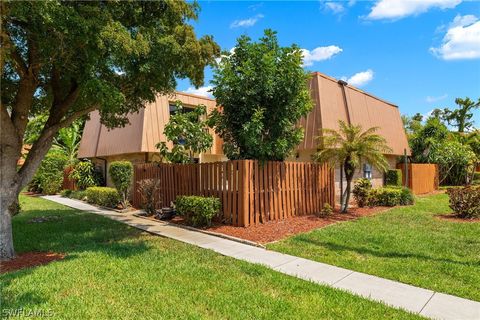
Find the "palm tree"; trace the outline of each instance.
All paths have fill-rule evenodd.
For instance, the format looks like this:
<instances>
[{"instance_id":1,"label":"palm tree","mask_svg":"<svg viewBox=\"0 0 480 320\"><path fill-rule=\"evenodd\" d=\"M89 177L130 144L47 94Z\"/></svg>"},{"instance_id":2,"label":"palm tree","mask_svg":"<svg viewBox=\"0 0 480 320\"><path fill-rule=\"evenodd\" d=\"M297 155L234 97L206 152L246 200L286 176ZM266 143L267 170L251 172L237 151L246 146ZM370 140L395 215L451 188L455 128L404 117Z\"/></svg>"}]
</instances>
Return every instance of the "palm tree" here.
<instances>
[{"instance_id":1,"label":"palm tree","mask_svg":"<svg viewBox=\"0 0 480 320\"><path fill-rule=\"evenodd\" d=\"M77 123L73 123L70 127L64 128L59 131L58 135L54 139L53 148L59 150L67 156L69 160L68 160L71 165L76 161L76 158L81 138L81 126Z\"/></svg>"},{"instance_id":2,"label":"palm tree","mask_svg":"<svg viewBox=\"0 0 480 320\"><path fill-rule=\"evenodd\" d=\"M318 150L314 155L314 160L322 163L327 162L334 167L338 164L342 165L345 175L347 183L346 189L343 197L344 201L341 204L341 210L343 213L347 212L351 189L351 185L355 170L360 167L361 162L366 162L380 170L385 172L388 168L388 163L383 153L391 151L383 137L375 133L379 127L373 127L363 131L360 125L347 124L343 121L339 121L339 131L328 129L323 129L321 135L317 138L319 141Z\"/></svg>"}]
</instances>

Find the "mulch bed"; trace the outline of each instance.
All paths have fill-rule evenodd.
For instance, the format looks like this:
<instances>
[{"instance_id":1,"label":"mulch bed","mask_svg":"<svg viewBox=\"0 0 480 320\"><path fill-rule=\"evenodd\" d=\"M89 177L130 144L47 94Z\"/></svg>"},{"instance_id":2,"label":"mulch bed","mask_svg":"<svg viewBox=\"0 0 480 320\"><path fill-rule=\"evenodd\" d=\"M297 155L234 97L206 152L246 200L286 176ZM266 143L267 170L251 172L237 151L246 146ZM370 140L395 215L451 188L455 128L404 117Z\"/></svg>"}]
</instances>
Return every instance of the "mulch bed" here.
<instances>
[{"instance_id":1,"label":"mulch bed","mask_svg":"<svg viewBox=\"0 0 480 320\"><path fill-rule=\"evenodd\" d=\"M5 261L0 261L0 274L18 270L25 268L31 267L48 264L50 262L63 259L65 256L64 254L49 252L28 252L17 255L13 260Z\"/></svg>"},{"instance_id":2,"label":"mulch bed","mask_svg":"<svg viewBox=\"0 0 480 320\"><path fill-rule=\"evenodd\" d=\"M388 207L377 207L371 208L366 207L362 208L355 208L349 209L349 213L345 214L339 213L337 209L330 217L318 217L314 215L298 216L278 221L272 221L257 225L246 227L248 228L230 226L214 222L213 226L206 228L202 228L202 230L210 231L227 235L263 244L280 240L289 236L310 231L314 229L321 228L338 222L354 220L361 217L370 216L388 209ZM178 216L168 222L179 224L186 224L182 218Z\"/></svg>"},{"instance_id":3,"label":"mulch bed","mask_svg":"<svg viewBox=\"0 0 480 320\"><path fill-rule=\"evenodd\" d=\"M478 223L480 222L480 218L462 218L454 214L443 214L439 215L434 216L438 219L445 220L453 222L464 223Z\"/></svg>"}]
</instances>

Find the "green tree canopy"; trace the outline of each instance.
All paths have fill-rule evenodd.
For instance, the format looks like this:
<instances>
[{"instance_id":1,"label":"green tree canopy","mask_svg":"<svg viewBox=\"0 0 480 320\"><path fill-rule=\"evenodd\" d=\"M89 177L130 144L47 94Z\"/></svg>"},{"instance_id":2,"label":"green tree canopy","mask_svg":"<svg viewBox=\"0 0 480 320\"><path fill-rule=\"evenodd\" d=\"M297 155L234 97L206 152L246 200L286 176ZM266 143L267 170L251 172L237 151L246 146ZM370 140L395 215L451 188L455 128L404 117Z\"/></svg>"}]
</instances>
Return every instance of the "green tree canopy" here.
<instances>
[{"instance_id":1,"label":"green tree canopy","mask_svg":"<svg viewBox=\"0 0 480 320\"><path fill-rule=\"evenodd\" d=\"M308 74L302 68L302 53L298 46L281 47L278 43L276 33L267 29L264 36L258 42L254 42L247 36L240 36L232 53L225 53L217 67L214 69L213 94L222 109L214 112L210 118L211 124L224 142L224 153L230 159L284 160L301 141L303 137L303 129L297 126L297 121L311 110L312 104L307 86Z\"/></svg>"},{"instance_id":2,"label":"green tree canopy","mask_svg":"<svg viewBox=\"0 0 480 320\"><path fill-rule=\"evenodd\" d=\"M474 127L473 115L473 111L480 108L480 99L476 102L467 97L465 99L459 98L454 99L456 104L457 104L458 108L451 110L448 108L443 109L442 114L442 119L452 126L456 127L458 132L461 133L468 131Z\"/></svg>"},{"instance_id":3,"label":"green tree canopy","mask_svg":"<svg viewBox=\"0 0 480 320\"><path fill-rule=\"evenodd\" d=\"M174 146L169 151L167 145L164 141L157 143L156 147L159 149L160 156L167 161L174 163L186 163L193 162L193 155L204 152L211 148L213 144L213 136L208 132L208 127L206 122L207 110L205 105L200 105L191 110L186 109L177 101L175 114L171 115L169 122L165 125L164 133L166 137Z\"/></svg>"},{"instance_id":4,"label":"green tree canopy","mask_svg":"<svg viewBox=\"0 0 480 320\"><path fill-rule=\"evenodd\" d=\"M0 41L2 49L0 60L2 88L1 94L0 123L1 138L0 149L2 180L0 187L1 200L0 225L0 260L13 257L13 250L9 209L17 200L18 194L32 177L40 162L51 146L54 137L60 129L69 126L76 119L94 110L99 110L101 122L110 128L127 124L127 113L137 111L158 94L168 93L174 90L177 78L189 78L196 87L203 83L205 66L214 63L214 59L219 55L219 48L210 35L198 39L190 23L198 18L199 7L197 3L177 0L153 1L2 1L0 5L2 20ZM16 163L20 155L25 132L29 119L38 114L46 114L47 118L39 136L34 142L23 166L17 172Z\"/></svg>"}]
</instances>

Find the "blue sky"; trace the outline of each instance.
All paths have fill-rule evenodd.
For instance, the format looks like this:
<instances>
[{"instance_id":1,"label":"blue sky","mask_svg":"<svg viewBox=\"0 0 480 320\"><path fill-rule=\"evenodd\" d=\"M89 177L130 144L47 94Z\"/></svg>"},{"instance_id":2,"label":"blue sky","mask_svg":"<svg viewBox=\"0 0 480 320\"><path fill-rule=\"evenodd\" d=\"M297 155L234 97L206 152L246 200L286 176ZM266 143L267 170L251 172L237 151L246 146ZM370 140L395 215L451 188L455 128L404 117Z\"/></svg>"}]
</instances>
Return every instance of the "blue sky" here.
<instances>
[{"instance_id":1,"label":"blue sky","mask_svg":"<svg viewBox=\"0 0 480 320\"><path fill-rule=\"evenodd\" d=\"M257 40L267 27L275 30L282 45L296 44L305 50L305 69L324 73L337 78L342 78L364 90L399 105L402 114L412 115L418 112L425 114L437 107L455 107L454 98L468 96L475 99L480 98L480 2L453 0L434 0L408 1L402 0L352 1L268 1L258 2L236 1L200 1L201 10L199 19L194 25L198 35L211 34L224 50L231 50L240 35L245 34ZM179 81L177 90L201 93L206 93L213 73L207 68L205 87L194 89L187 80ZM480 127L480 111L475 112L476 127Z\"/></svg>"}]
</instances>

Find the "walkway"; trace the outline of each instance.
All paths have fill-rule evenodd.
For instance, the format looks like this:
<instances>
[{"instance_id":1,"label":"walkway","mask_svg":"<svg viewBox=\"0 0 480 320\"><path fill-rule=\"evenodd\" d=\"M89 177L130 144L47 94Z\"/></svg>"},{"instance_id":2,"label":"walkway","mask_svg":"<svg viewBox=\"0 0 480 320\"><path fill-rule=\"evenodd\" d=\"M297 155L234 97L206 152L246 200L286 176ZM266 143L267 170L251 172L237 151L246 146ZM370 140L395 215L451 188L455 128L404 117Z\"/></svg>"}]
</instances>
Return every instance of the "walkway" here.
<instances>
[{"instance_id":1,"label":"walkway","mask_svg":"<svg viewBox=\"0 0 480 320\"><path fill-rule=\"evenodd\" d=\"M80 201L54 196L44 196L43 198L77 209L102 215L156 235L163 236L211 250L223 255L250 262L264 265L276 271L302 279L344 290L369 299L379 301L391 306L413 312L432 319L471 319L480 320L480 302L473 301L417 287L346 269L264 249L171 225L166 223L146 220L132 215L107 210L103 210Z\"/></svg>"}]
</instances>

